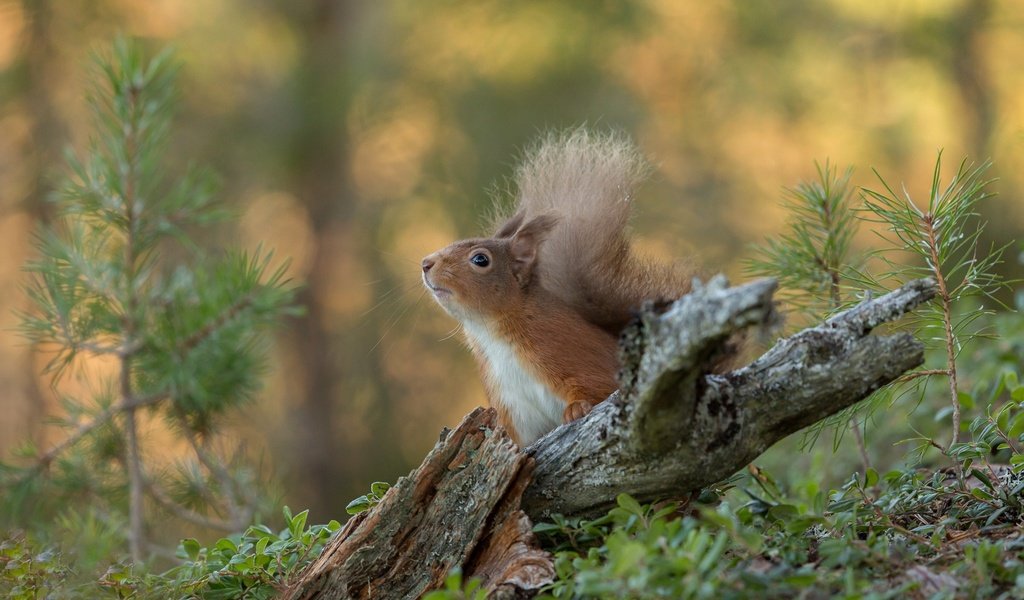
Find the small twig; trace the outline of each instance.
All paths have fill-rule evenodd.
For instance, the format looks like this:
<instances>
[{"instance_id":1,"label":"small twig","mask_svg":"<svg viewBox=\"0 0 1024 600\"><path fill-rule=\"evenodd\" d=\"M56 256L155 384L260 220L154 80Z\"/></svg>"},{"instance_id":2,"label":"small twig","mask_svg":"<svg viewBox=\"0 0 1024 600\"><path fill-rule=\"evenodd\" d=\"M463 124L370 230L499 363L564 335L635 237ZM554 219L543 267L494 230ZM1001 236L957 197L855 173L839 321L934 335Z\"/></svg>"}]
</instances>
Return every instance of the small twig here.
<instances>
[{"instance_id":1,"label":"small twig","mask_svg":"<svg viewBox=\"0 0 1024 600\"><path fill-rule=\"evenodd\" d=\"M136 408L132 407L124 410L125 420L125 433L127 445L126 452L126 459L129 478L129 503L130 509L129 522L130 528L129 543L133 561L140 562L144 545L143 488L142 460L138 438ZM121 379L122 391L126 400L131 398L130 375L130 357L123 357Z\"/></svg>"},{"instance_id":2,"label":"small twig","mask_svg":"<svg viewBox=\"0 0 1024 600\"><path fill-rule=\"evenodd\" d=\"M209 337L252 304L253 299L250 294L241 298L222 313L207 323L184 340L183 340L178 349L181 354L186 353L193 349Z\"/></svg>"},{"instance_id":3,"label":"small twig","mask_svg":"<svg viewBox=\"0 0 1024 600\"><path fill-rule=\"evenodd\" d=\"M896 380L898 382L904 382L913 380L922 377L937 375L949 375L949 369L932 369L930 370L924 370L914 371L905 374Z\"/></svg>"},{"instance_id":4,"label":"small twig","mask_svg":"<svg viewBox=\"0 0 1024 600\"><path fill-rule=\"evenodd\" d=\"M851 417L849 421L859 452L864 473L866 474L871 467L870 464L870 459L866 447L861 429L855 417Z\"/></svg>"},{"instance_id":5,"label":"small twig","mask_svg":"<svg viewBox=\"0 0 1024 600\"><path fill-rule=\"evenodd\" d=\"M218 480L223 488L229 514L234 521L249 521L252 516L252 507L247 503L239 503L242 496L235 480L217 457L208 452L201 445L186 421L182 416L178 414L178 419L183 432L197 458Z\"/></svg>"},{"instance_id":6,"label":"small twig","mask_svg":"<svg viewBox=\"0 0 1024 600\"><path fill-rule=\"evenodd\" d=\"M39 469L45 469L58 456L70 447L74 445L91 432L110 421L113 417L122 412L159 403L169 397L164 392L144 397L127 399L109 407L87 422L82 424L67 438L54 446L38 458Z\"/></svg>"},{"instance_id":7,"label":"small twig","mask_svg":"<svg viewBox=\"0 0 1024 600\"><path fill-rule=\"evenodd\" d=\"M1003 431L998 425L998 423L988 415L987 419L989 423L993 425L995 431L1007 444L1012 450L1014 454L1021 455L1019 454L1024 454L1024 447L1021 446L1018 441L1014 439Z\"/></svg>"},{"instance_id":8,"label":"small twig","mask_svg":"<svg viewBox=\"0 0 1024 600\"><path fill-rule=\"evenodd\" d=\"M938 443L932 438L927 438L927 441L930 446L938 450L945 454L946 450L942 445Z\"/></svg>"},{"instance_id":9,"label":"small twig","mask_svg":"<svg viewBox=\"0 0 1024 600\"><path fill-rule=\"evenodd\" d=\"M994 484L1000 488L1004 495L1009 496L1010 492L1008 487L994 470L991 464L988 460L984 460L983 463L989 473L990 477Z\"/></svg>"},{"instance_id":10,"label":"small twig","mask_svg":"<svg viewBox=\"0 0 1024 600\"><path fill-rule=\"evenodd\" d=\"M130 112L128 121L125 125L125 149L126 169L123 175L123 192L122 203L125 219L124 265L128 294L122 316L123 332L123 345L135 346L138 326L136 319L139 301L136 284L138 255L136 246L138 222L136 211L136 191L139 155L138 144L139 113L138 108L139 90L133 87L129 91ZM144 521L143 474L141 453L139 445L135 407L125 409L126 460L129 478L129 545L133 562L138 563L142 560L142 550L145 544L144 535ZM120 355L120 391L122 399L127 402L134 398L132 382L132 361L134 352L125 352Z\"/></svg>"},{"instance_id":11,"label":"small twig","mask_svg":"<svg viewBox=\"0 0 1024 600\"><path fill-rule=\"evenodd\" d=\"M109 346L75 339L70 330L70 327L64 315L58 311L56 314L56 320L59 326L59 334L66 346L72 349L72 351L85 350L97 355L112 355L123 356L122 346ZM54 338L58 337L54 330Z\"/></svg>"},{"instance_id":12,"label":"small twig","mask_svg":"<svg viewBox=\"0 0 1024 600\"><path fill-rule=\"evenodd\" d=\"M828 262L815 251L814 259L829 278L829 296L832 310L839 310L842 306L841 283L841 275L837 265ZM861 428L855 416L851 416L848 422L854 436L861 460L863 472L866 474L871 467L869 458ZM830 237L834 234L834 228L833 215L826 201L823 205L823 226Z\"/></svg>"},{"instance_id":13,"label":"small twig","mask_svg":"<svg viewBox=\"0 0 1024 600\"><path fill-rule=\"evenodd\" d=\"M248 524L236 521L224 521L211 518L184 507L172 499L152 480L144 477L143 484L145 490L161 507L183 520L199 526L230 532L239 530Z\"/></svg>"},{"instance_id":14,"label":"small twig","mask_svg":"<svg viewBox=\"0 0 1024 600\"><path fill-rule=\"evenodd\" d=\"M938 287L938 296L941 302L946 345L947 363L947 371L951 396L953 428L951 440L946 448L947 452L954 445L959 442L961 419L961 415L958 394L955 339L952 329L951 304L951 298L942 271L938 253L938 243L937 236L934 226L934 216L926 213L922 218L926 231L932 271L936 279ZM958 465L957 470L959 475L961 470Z\"/></svg>"},{"instance_id":15,"label":"small twig","mask_svg":"<svg viewBox=\"0 0 1024 600\"><path fill-rule=\"evenodd\" d=\"M73 341L66 333L65 341L73 350L84 350L98 356L111 355L122 356L125 352L123 346L112 346L80 341Z\"/></svg>"}]
</instances>

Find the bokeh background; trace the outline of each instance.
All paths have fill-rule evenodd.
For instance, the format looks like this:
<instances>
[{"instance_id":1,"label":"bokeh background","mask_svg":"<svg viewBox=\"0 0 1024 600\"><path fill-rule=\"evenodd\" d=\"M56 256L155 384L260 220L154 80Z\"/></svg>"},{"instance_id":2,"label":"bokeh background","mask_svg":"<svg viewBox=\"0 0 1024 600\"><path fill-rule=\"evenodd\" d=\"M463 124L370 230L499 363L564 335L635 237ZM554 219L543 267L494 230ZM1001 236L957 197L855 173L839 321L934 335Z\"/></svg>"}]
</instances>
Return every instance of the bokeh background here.
<instances>
[{"instance_id":1,"label":"bokeh background","mask_svg":"<svg viewBox=\"0 0 1024 600\"><path fill-rule=\"evenodd\" d=\"M475 369L450 320L420 291L419 258L455 239L478 234L492 200L487 190L503 186L521 150L541 131L584 123L629 131L658 168L640 196L635 232L644 251L667 258L690 257L739 281L750 246L783 229L782 190L815 176L814 160L855 166L854 184L878 187L872 168L924 201L938 149L943 149L949 174L961 158L992 159L998 197L985 202L986 244L1020 239L1024 219L1024 3L1017 0L522 0L515 2L476 0L92 0L0 0L0 455L28 436L44 445L55 438L44 418L58 408L47 380L37 376L45 360L15 334L15 310L27 308L20 268L32 255L31 232L54 213L46 200L62 167L62 148L83 146L89 130L85 102L89 52L106 48L118 32L140 37L157 47L173 44L183 62L180 108L169 156L170 169L193 160L221 173L221 198L240 215L236 224L206 241L216 245L268 246L291 259L291 277L306 284L300 298L307 314L286 322L278 333L265 388L258 401L230 416L229 429L257 456L289 505L312 508L315 520L340 516L345 503L375 480L394 480L418 463L442 429L485 400ZM1008 276L1022 275L1014 245L1003 268ZM865 249L876 239L866 230L856 241Z\"/></svg>"}]
</instances>

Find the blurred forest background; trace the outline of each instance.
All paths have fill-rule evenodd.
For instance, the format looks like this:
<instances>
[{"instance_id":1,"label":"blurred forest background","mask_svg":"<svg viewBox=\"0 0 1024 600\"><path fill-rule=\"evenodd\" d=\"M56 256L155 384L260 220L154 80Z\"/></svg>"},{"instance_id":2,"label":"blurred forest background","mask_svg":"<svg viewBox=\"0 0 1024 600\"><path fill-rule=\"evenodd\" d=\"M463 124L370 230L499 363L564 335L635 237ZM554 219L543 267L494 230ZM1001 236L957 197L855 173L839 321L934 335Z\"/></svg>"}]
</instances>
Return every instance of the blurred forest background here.
<instances>
[{"instance_id":1,"label":"blurred forest background","mask_svg":"<svg viewBox=\"0 0 1024 600\"><path fill-rule=\"evenodd\" d=\"M15 310L28 308L20 267L32 256L31 232L53 214L47 201L66 146L84 146L88 52L106 48L118 32L176 48L185 63L172 154L177 162L207 164L221 174L221 196L241 217L208 243L254 247L261 242L291 260L291 277L306 284L300 298L307 312L281 329L261 398L234 416L233 431L280 484L280 498L293 506L313 508L313 519L339 517L346 502L376 480L394 480L419 462L440 432L485 399L478 376L448 317L420 289L418 260L452 240L478 234L492 201L487 189L502 185L522 148L545 129L584 124L628 130L658 168L641 195L635 227L642 248L659 257L692 257L738 281L750 246L783 229L782 189L815 177L814 160L855 166L854 184L878 187L871 167L923 200L938 149L943 148L949 176L960 158L993 159L996 197L984 204L987 242L1001 244L1021 237L1024 221L1024 4L1018 0L752 0L519 1L167 0L0 0L0 454L29 437L45 446L57 439L44 422L58 406L48 381L38 375L46 359L17 336ZM1008 251L1004 275L1020 278L1019 245ZM893 452L875 443L870 422L865 433L873 454ZM865 249L876 239L865 229L856 242ZM159 440L159 426L152 423L146 435Z\"/></svg>"}]
</instances>

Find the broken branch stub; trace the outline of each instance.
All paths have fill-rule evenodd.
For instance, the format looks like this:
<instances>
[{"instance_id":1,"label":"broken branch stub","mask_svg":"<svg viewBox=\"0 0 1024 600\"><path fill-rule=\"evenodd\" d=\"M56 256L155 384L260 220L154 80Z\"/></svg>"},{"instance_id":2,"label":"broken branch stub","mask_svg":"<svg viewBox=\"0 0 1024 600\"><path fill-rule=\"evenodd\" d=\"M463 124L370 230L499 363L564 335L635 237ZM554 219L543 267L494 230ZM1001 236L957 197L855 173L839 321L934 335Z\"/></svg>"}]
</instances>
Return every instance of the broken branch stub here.
<instances>
[{"instance_id":1,"label":"broken branch stub","mask_svg":"<svg viewBox=\"0 0 1024 600\"><path fill-rule=\"evenodd\" d=\"M652 305L645 306L634 323L622 336L623 345L636 344L641 351L623 350L624 361L620 381L623 393L632 405L630 437L640 452L660 454L676 445L680 438L678 425L692 415L699 381L710 370L709 366L728 338L752 325L765 324L770 318L773 310L772 295L776 287L775 281L766 279L729 289L724 276L717 276L704 285L695 280L691 293L673 303L662 313Z\"/></svg>"},{"instance_id":2,"label":"broken branch stub","mask_svg":"<svg viewBox=\"0 0 1024 600\"><path fill-rule=\"evenodd\" d=\"M477 409L468 415L458 427L444 435L418 468L387 491L380 504L351 518L313 563L307 567L283 597L288 599L395 598L416 598L442 585L453 568L461 568L466 577L480 577L489 593L510 597L524 590L536 590L553 579L554 571L550 555L537 547L530 522L519 508L521 494L530 478L533 461L519 450L504 431L496 428L494 409Z\"/></svg>"}]
</instances>

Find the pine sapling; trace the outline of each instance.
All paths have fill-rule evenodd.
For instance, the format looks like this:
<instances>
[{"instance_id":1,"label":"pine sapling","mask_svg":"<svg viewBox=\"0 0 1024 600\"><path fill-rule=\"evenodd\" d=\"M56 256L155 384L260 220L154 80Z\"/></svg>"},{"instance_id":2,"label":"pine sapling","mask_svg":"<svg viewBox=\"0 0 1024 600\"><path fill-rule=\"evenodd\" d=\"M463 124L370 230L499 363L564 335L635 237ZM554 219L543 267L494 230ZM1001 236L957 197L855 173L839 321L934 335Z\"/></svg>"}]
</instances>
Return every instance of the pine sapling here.
<instances>
[{"instance_id":1,"label":"pine sapling","mask_svg":"<svg viewBox=\"0 0 1024 600\"><path fill-rule=\"evenodd\" d=\"M848 168L840 175L835 167L826 162L824 166L817 164L818 181L800 183L795 189L787 190L787 199L784 206L790 216L785 232L755 249L755 256L746 263L747 272L752 275L777 278L780 284L780 297L787 309L814 320L848 306L851 301L845 280L850 268L850 245L858 223L851 205L850 179L853 171Z\"/></svg>"},{"instance_id":2,"label":"pine sapling","mask_svg":"<svg viewBox=\"0 0 1024 600\"><path fill-rule=\"evenodd\" d=\"M941 152L934 168L927 208L923 210L917 206L905 189L899 194L876 173L884 191L866 190L865 219L883 225L885 231L880 234L890 246L874 254L886 265L881 274L862 274L861 281L867 286L880 287L891 281L898 285L915 278L932 277L938 282L937 298L912 319L912 324L918 327L920 339L939 339L944 347L945 368L921 370L908 374L904 379L938 376L946 376L948 384L952 429L949 443L941 447L947 454L960 440L962 420L957 365L957 358L966 343L979 334L970 327L981 316L991 314L990 310L980 309L958 314L954 307L969 300L989 299L994 302L993 293L1004 284L992 269L1001 262L1003 248L994 248L983 254L979 253L979 239L984 229L977 212L978 203L992 195L986 189L992 180L982 179L990 163L975 167L963 161L947 185L941 183ZM893 257L893 249L918 256L917 264L904 264Z\"/></svg>"},{"instance_id":3,"label":"pine sapling","mask_svg":"<svg viewBox=\"0 0 1024 600\"><path fill-rule=\"evenodd\" d=\"M97 57L96 88L88 98L96 127L87 152L81 158L69 152L70 173L55 198L59 216L55 226L37 236L39 258L28 266L31 280L26 289L36 308L22 317L22 330L29 339L53 354L46 369L56 384L68 370L98 358L116 361L116 374L106 381L90 379L94 397L64 399L66 436L47 451L33 453L27 466L0 465L0 486L10 489L11 518L27 509L54 510L73 499L109 516L128 515L125 533L133 562L144 560L156 509L200 526L238 532L250 523L261 499L253 469L238 452L231 458L222 458L219 416L250 399L259 385L266 330L290 309L295 293L285 277L285 266L271 271L267 252L206 254L189 238L192 231L224 216L211 199L214 187L210 175L193 168L177 179L163 154L174 103L177 65L167 51L148 61L137 43L118 39L109 57ZM159 417L190 454L176 469L158 468L146 443L143 417ZM164 258L176 246L175 254L189 257L186 265Z\"/></svg>"},{"instance_id":4,"label":"pine sapling","mask_svg":"<svg viewBox=\"0 0 1024 600\"><path fill-rule=\"evenodd\" d=\"M819 320L848 306L852 301L848 279L853 264L850 251L851 239L857 230L858 222L851 203L850 179L853 171L848 168L841 174L827 161L824 166L817 164L818 181L800 183L795 189L789 190L785 207L790 216L785 232L755 249L755 256L747 262L747 271L750 275L776 278L780 284L780 297L787 309L809 320ZM850 415L848 422L857 444L865 473L871 466L857 417Z\"/></svg>"}]
</instances>

